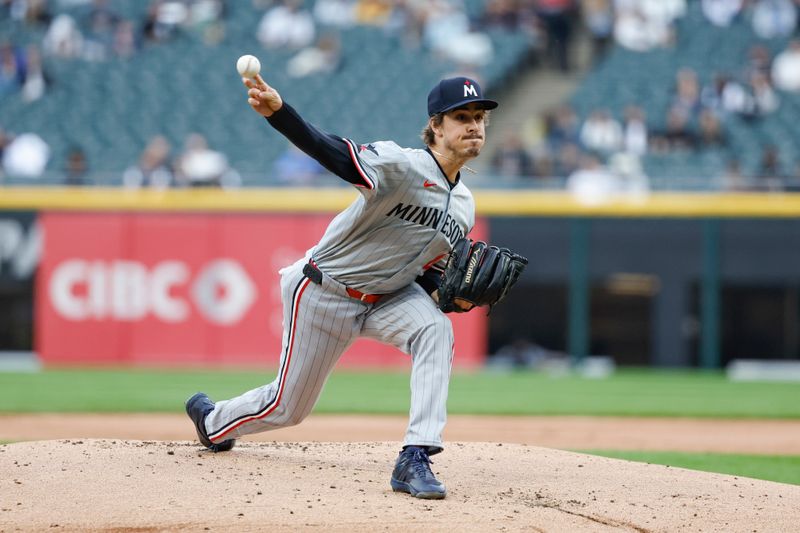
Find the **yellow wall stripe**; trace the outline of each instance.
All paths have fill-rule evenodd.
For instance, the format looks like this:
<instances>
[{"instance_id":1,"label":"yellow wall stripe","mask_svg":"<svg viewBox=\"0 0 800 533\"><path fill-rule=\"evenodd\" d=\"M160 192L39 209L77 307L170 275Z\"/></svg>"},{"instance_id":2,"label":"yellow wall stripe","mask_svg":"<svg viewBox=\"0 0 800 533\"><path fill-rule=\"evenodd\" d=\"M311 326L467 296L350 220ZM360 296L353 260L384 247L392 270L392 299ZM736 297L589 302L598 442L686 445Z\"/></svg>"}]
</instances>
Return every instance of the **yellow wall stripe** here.
<instances>
[{"instance_id":1,"label":"yellow wall stripe","mask_svg":"<svg viewBox=\"0 0 800 533\"><path fill-rule=\"evenodd\" d=\"M135 211L216 212L338 212L355 199L358 193L348 188L337 189L271 188L224 190L195 189L158 191L146 190L131 191L115 188L10 188L0 188L0 210ZM656 193L640 198L621 197L596 205L581 204L566 192L514 191L475 191L478 214L492 216L595 217L675 217L800 218L800 194L737 193Z\"/></svg>"}]
</instances>

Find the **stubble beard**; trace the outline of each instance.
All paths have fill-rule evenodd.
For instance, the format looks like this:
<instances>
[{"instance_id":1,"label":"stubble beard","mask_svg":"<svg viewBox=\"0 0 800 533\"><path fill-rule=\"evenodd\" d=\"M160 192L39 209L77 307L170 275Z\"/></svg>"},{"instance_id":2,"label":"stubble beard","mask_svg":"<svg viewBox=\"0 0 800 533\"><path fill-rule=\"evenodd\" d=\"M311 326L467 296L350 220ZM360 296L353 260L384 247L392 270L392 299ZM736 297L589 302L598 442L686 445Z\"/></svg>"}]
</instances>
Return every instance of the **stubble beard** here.
<instances>
[{"instance_id":1,"label":"stubble beard","mask_svg":"<svg viewBox=\"0 0 800 533\"><path fill-rule=\"evenodd\" d=\"M475 145L470 144L466 147L461 148L457 148L447 141L444 147L455 156L453 158L463 162L478 157L484 144L482 143Z\"/></svg>"}]
</instances>

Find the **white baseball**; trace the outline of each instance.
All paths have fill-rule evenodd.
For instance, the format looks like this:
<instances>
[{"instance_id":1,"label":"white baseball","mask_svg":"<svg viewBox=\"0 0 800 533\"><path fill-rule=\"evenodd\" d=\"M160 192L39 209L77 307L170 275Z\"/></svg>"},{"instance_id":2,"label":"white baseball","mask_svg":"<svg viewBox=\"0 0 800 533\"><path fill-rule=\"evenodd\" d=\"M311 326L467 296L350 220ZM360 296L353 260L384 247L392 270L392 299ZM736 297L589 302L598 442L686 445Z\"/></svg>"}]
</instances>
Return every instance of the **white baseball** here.
<instances>
[{"instance_id":1,"label":"white baseball","mask_svg":"<svg viewBox=\"0 0 800 533\"><path fill-rule=\"evenodd\" d=\"M249 78L254 78L260 71L261 66L258 58L252 55L242 55L237 61L236 68L240 75Z\"/></svg>"}]
</instances>

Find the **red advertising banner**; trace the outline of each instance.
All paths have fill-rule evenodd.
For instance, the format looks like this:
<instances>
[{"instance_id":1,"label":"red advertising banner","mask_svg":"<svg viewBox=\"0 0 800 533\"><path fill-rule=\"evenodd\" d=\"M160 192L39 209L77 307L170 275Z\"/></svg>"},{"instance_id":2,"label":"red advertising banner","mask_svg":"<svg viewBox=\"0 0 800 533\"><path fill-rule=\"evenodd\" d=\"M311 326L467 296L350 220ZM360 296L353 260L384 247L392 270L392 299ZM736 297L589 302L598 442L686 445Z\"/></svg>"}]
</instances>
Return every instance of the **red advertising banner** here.
<instances>
[{"instance_id":1,"label":"red advertising banner","mask_svg":"<svg viewBox=\"0 0 800 533\"><path fill-rule=\"evenodd\" d=\"M303 256L321 237L332 215L89 213L43 213L41 219L45 242L36 282L36 350L47 365L97 364L159 366L194 365L276 366L281 352L282 318L278 270ZM456 337L455 366L474 367L483 363L487 345L486 318L481 312L452 316ZM407 357L392 347L361 339L342 357L341 366L407 366ZM478 221L472 238L486 237L486 223Z\"/></svg>"}]
</instances>

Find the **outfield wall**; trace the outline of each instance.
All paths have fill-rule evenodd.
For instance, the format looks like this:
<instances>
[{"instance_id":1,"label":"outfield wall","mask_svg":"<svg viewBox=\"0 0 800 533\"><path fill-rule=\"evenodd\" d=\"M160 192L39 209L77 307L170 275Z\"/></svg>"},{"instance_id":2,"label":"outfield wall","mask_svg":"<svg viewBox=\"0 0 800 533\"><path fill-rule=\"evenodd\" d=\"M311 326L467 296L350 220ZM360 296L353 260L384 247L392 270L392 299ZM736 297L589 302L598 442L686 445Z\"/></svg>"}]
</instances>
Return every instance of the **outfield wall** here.
<instances>
[{"instance_id":1,"label":"outfield wall","mask_svg":"<svg viewBox=\"0 0 800 533\"><path fill-rule=\"evenodd\" d=\"M49 363L200 364L275 364L281 332L276 271L316 242L328 221L358 194L348 189L217 191L213 190L139 191L85 189L0 189L0 298L7 315L24 316L35 293L35 348ZM800 358L797 294L800 290L800 198L796 195L657 194L585 205L562 193L478 191L475 198L482 218L475 236L517 249L532 260L517 289L487 320L479 312L457 317L457 365L478 366L486 353L521 338L580 358L592 354L612 356L624 364L715 367L724 363L738 332L752 340L752 357ZM748 332L735 324L753 322L748 316L730 316L738 301L727 296L732 287L777 288L785 293L779 329ZM345 356L344 364L404 365L406 360L391 351L364 344ZM4 334L0 324L0 343L26 329L23 324Z\"/></svg>"}]
</instances>

